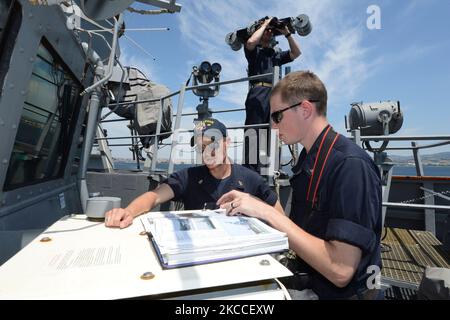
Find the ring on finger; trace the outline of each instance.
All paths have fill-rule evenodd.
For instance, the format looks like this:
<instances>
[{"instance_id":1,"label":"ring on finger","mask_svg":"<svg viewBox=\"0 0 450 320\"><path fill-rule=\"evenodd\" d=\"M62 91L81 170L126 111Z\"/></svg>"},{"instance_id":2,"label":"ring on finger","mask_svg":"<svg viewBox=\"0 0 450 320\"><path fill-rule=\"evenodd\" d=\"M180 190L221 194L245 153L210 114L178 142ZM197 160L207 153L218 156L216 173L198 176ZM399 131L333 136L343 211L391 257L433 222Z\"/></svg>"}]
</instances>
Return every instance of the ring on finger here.
<instances>
[{"instance_id":1,"label":"ring on finger","mask_svg":"<svg viewBox=\"0 0 450 320\"><path fill-rule=\"evenodd\" d=\"M235 207L232 201L230 205L232 210L233 209L235 208Z\"/></svg>"}]
</instances>

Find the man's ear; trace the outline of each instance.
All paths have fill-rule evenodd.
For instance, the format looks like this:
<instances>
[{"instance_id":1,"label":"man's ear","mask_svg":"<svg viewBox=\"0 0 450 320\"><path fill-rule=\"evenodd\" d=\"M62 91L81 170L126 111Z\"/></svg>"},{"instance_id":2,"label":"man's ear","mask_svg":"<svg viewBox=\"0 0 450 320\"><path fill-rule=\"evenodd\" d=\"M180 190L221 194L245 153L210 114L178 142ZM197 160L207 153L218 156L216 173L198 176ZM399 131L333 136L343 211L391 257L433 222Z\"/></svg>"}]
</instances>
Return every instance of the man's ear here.
<instances>
[{"instance_id":1,"label":"man's ear","mask_svg":"<svg viewBox=\"0 0 450 320\"><path fill-rule=\"evenodd\" d=\"M306 100L301 106L303 114L305 120L310 118L314 111L315 106L310 102Z\"/></svg>"},{"instance_id":2,"label":"man's ear","mask_svg":"<svg viewBox=\"0 0 450 320\"><path fill-rule=\"evenodd\" d=\"M228 148L230 146L231 142L231 140L229 136L225 138L225 144L227 147Z\"/></svg>"}]
</instances>

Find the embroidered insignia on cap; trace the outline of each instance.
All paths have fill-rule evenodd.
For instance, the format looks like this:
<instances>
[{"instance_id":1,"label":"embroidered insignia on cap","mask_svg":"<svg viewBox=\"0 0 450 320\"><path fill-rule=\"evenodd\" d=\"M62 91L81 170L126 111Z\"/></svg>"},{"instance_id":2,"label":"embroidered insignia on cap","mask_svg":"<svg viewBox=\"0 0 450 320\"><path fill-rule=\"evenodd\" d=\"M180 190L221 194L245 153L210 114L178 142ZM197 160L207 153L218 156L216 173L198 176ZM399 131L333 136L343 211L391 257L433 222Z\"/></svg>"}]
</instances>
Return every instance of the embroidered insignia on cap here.
<instances>
[{"instance_id":1,"label":"embroidered insignia on cap","mask_svg":"<svg viewBox=\"0 0 450 320\"><path fill-rule=\"evenodd\" d=\"M206 120L201 121L196 124L195 126L195 130L200 131L204 130L205 128L210 126L214 124L214 121L210 119L206 119Z\"/></svg>"}]
</instances>

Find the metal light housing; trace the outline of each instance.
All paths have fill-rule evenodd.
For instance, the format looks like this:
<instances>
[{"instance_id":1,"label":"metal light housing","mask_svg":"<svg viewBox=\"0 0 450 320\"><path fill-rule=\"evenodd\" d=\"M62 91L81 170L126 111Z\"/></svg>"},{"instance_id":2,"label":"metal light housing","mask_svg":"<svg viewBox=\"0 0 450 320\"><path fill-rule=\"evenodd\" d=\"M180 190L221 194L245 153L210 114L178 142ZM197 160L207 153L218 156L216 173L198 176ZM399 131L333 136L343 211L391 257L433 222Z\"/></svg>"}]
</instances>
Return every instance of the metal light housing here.
<instances>
[{"instance_id":1,"label":"metal light housing","mask_svg":"<svg viewBox=\"0 0 450 320\"><path fill-rule=\"evenodd\" d=\"M349 125L351 130L360 129L362 135L368 136L373 135L383 135L394 134L401 129L403 122L403 114L401 111L399 101L383 101L385 102L365 103L353 103L349 115Z\"/></svg>"}]
</instances>

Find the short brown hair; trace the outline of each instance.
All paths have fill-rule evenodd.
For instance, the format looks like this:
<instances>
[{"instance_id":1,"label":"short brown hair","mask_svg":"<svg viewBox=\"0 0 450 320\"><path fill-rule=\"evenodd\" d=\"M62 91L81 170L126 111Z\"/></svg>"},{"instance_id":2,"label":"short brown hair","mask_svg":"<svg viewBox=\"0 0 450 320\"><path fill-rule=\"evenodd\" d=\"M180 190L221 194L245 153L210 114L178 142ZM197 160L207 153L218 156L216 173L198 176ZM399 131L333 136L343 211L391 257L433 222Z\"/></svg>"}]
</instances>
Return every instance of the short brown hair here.
<instances>
[{"instance_id":1,"label":"short brown hair","mask_svg":"<svg viewBox=\"0 0 450 320\"><path fill-rule=\"evenodd\" d=\"M326 116L327 112L327 91L322 81L313 72L307 71L296 71L289 74L276 84L271 93L271 95L280 94L281 98L284 102L293 103L299 102L303 100L319 100L316 104L317 113L322 116Z\"/></svg>"}]
</instances>

